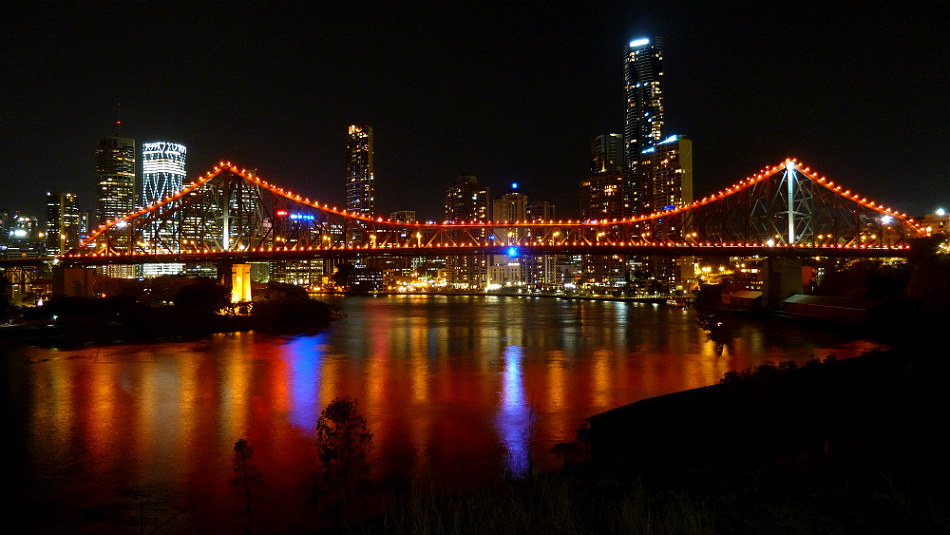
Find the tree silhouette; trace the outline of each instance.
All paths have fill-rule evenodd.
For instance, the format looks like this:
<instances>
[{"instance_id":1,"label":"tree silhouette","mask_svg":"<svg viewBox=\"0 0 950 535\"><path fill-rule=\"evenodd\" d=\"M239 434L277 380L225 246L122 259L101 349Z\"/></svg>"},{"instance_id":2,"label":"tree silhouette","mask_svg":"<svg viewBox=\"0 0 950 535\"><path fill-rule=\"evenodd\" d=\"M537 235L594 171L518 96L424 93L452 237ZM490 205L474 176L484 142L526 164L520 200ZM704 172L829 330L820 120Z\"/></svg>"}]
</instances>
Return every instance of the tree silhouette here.
<instances>
[{"instance_id":1,"label":"tree silhouette","mask_svg":"<svg viewBox=\"0 0 950 535\"><path fill-rule=\"evenodd\" d=\"M351 483L365 474L368 468L366 461L368 453L372 446L373 434L367 430L365 418L358 412L358 401L347 396L336 398L322 411L317 424L317 446L323 478L334 491L339 500L342 491L347 496Z\"/></svg>"},{"instance_id":2,"label":"tree silhouette","mask_svg":"<svg viewBox=\"0 0 950 535\"><path fill-rule=\"evenodd\" d=\"M236 475L232 478L231 482L232 486L238 486L243 482L245 489L247 508L247 533L250 534L251 528L251 509L250 486L253 484L262 484L262 473L257 470L256 466L248 462L252 456L253 450L245 439L241 438L234 444L233 469Z\"/></svg>"}]
</instances>

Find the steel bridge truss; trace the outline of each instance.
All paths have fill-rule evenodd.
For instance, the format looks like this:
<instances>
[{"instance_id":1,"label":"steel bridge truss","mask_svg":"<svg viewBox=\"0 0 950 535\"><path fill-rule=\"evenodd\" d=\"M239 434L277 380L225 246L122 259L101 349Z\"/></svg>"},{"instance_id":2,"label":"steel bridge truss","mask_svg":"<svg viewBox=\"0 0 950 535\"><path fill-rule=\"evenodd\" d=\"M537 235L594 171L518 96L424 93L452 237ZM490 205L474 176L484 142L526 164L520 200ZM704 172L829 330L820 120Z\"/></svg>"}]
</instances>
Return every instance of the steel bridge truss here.
<instances>
[{"instance_id":1,"label":"steel bridge truss","mask_svg":"<svg viewBox=\"0 0 950 535\"><path fill-rule=\"evenodd\" d=\"M907 245L909 239L918 237L922 231L905 216L845 190L791 159L782 165L765 170L723 191L693 203L662 214L656 214L644 219L643 239L689 243L836 246L850 247Z\"/></svg>"},{"instance_id":2,"label":"steel bridge truss","mask_svg":"<svg viewBox=\"0 0 950 535\"><path fill-rule=\"evenodd\" d=\"M66 256L157 255L212 252L267 252L359 248L374 249L543 246L549 248L587 248L599 246L702 245L803 245L842 247L901 246L921 232L908 217L856 196L790 159L718 193L673 210L620 220L502 222L469 221L430 224L397 222L355 214L307 199L260 179L257 175L224 162L180 191L158 203L102 225L79 249Z\"/></svg>"}]
</instances>

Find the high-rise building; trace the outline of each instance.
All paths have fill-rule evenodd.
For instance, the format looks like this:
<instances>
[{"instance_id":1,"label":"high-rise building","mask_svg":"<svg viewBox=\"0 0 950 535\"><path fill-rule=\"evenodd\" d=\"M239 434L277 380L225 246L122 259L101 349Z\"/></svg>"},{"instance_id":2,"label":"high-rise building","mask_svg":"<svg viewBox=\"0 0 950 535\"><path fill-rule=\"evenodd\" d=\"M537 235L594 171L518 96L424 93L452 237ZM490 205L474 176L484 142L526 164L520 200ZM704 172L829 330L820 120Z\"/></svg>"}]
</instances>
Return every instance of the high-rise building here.
<instances>
[{"instance_id":1,"label":"high-rise building","mask_svg":"<svg viewBox=\"0 0 950 535\"><path fill-rule=\"evenodd\" d=\"M158 202L182 189L186 173L186 147L180 144L161 141L163 142L151 142L142 144L142 164L143 192L142 203L147 206Z\"/></svg>"},{"instance_id":2,"label":"high-rise building","mask_svg":"<svg viewBox=\"0 0 950 535\"><path fill-rule=\"evenodd\" d=\"M470 221L489 221L489 187L478 184L475 176L462 174L447 191L445 199L445 219L453 222ZM446 259L446 277L448 283L458 288L471 288L480 287L485 281L487 273L487 259L483 256L473 256L451 256ZM452 238L460 242L473 238L481 240L485 236L467 234L460 230L456 230L451 233Z\"/></svg>"},{"instance_id":3,"label":"high-rise building","mask_svg":"<svg viewBox=\"0 0 950 535\"><path fill-rule=\"evenodd\" d=\"M655 212L674 208L693 202L692 142L686 136L674 135L644 150L641 154L641 172L647 186L642 201L643 212ZM669 292L686 288L683 276L684 268L692 265L692 257L643 256L642 261L643 271L647 273L663 288ZM664 241L677 238L690 232L690 229L672 227L665 224L663 235L653 235L653 239Z\"/></svg>"},{"instance_id":4,"label":"high-rise building","mask_svg":"<svg viewBox=\"0 0 950 535\"><path fill-rule=\"evenodd\" d=\"M645 212L659 211L684 205L693 202L692 142L686 136L675 135L644 150L641 154L641 173L649 187L642 203Z\"/></svg>"},{"instance_id":5,"label":"high-rise building","mask_svg":"<svg viewBox=\"0 0 950 535\"><path fill-rule=\"evenodd\" d=\"M591 143L591 173L622 173L624 160L623 145L623 136L620 134L606 134L594 138Z\"/></svg>"},{"instance_id":6,"label":"high-rise building","mask_svg":"<svg viewBox=\"0 0 950 535\"><path fill-rule=\"evenodd\" d=\"M480 220L485 221L489 220L489 187L478 184L475 176L469 175L461 175L447 191L445 199L445 219L449 221L463 221Z\"/></svg>"},{"instance_id":7,"label":"high-rise building","mask_svg":"<svg viewBox=\"0 0 950 535\"><path fill-rule=\"evenodd\" d=\"M365 125L351 125L349 128L346 147L346 207L349 212L367 216L373 216L375 212L374 144L372 127Z\"/></svg>"},{"instance_id":8,"label":"high-rise building","mask_svg":"<svg viewBox=\"0 0 950 535\"><path fill-rule=\"evenodd\" d=\"M552 221L555 217L555 206L549 202L545 201L534 201L526 205L525 212L526 219L529 221Z\"/></svg>"},{"instance_id":9,"label":"high-rise building","mask_svg":"<svg viewBox=\"0 0 950 535\"><path fill-rule=\"evenodd\" d=\"M617 146L620 135L614 134L606 134L593 139L591 145L591 171L588 177L580 182L579 190L581 215L584 220L622 219L628 212L627 198L625 195L627 183L622 165L617 161L619 157L612 154L618 152ZM626 259L618 255L583 255L582 260L583 281L590 285L602 287L613 286L625 282L627 272Z\"/></svg>"},{"instance_id":10,"label":"high-rise building","mask_svg":"<svg viewBox=\"0 0 950 535\"><path fill-rule=\"evenodd\" d=\"M47 192L47 201L46 250L49 255L58 255L78 246L80 233L81 223L80 211L76 203L76 195L71 193L53 193Z\"/></svg>"},{"instance_id":11,"label":"high-rise building","mask_svg":"<svg viewBox=\"0 0 950 535\"><path fill-rule=\"evenodd\" d=\"M96 152L96 175L98 186L96 215L98 224L102 224L113 219L123 216L131 212L136 204L135 187L136 168L135 163L135 139L113 136L99 137Z\"/></svg>"},{"instance_id":12,"label":"high-rise building","mask_svg":"<svg viewBox=\"0 0 950 535\"><path fill-rule=\"evenodd\" d=\"M661 38L639 38L630 42L625 49L624 68L626 107L624 138L625 174L625 191L626 202L629 211L627 215L637 215L645 212L644 205L647 186L640 168L640 162L643 151L664 139L663 70L663 56Z\"/></svg>"},{"instance_id":13,"label":"high-rise building","mask_svg":"<svg viewBox=\"0 0 950 535\"><path fill-rule=\"evenodd\" d=\"M492 213L493 221L497 223L504 222L526 221L526 216L527 196L517 191L516 192L517 184L514 184L511 191L494 200Z\"/></svg>"},{"instance_id":14,"label":"high-rise building","mask_svg":"<svg viewBox=\"0 0 950 535\"><path fill-rule=\"evenodd\" d=\"M624 214L624 176L619 173L598 173L591 175L580 183L579 191L580 195L580 211L583 219L605 219L622 218Z\"/></svg>"}]
</instances>

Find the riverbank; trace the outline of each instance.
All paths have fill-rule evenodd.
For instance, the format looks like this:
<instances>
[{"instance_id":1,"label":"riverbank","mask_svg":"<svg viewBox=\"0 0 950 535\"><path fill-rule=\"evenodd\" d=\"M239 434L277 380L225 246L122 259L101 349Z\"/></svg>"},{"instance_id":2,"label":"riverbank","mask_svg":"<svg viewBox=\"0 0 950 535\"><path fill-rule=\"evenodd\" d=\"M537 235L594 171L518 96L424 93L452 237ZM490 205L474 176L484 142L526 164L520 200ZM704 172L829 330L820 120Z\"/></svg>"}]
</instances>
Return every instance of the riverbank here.
<instances>
[{"instance_id":1,"label":"riverbank","mask_svg":"<svg viewBox=\"0 0 950 535\"><path fill-rule=\"evenodd\" d=\"M245 313L221 314L208 307L150 306L128 299L92 299L68 298L49 302L44 306L30 311L31 318L20 324L0 327L0 341L51 348L68 349L104 345L135 344L174 342L190 340L217 333L255 330L281 334L316 332L326 327L333 321L343 316L325 303L308 299L290 299L253 303Z\"/></svg>"},{"instance_id":2,"label":"riverbank","mask_svg":"<svg viewBox=\"0 0 950 535\"><path fill-rule=\"evenodd\" d=\"M635 451L599 462L568 462L562 470L503 481L500 485L458 493L413 489L406 495L392 495L388 513L368 520L354 516L343 527L350 533L490 532L495 533L819 533L885 534L896 533L950 533L950 495L944 480L950 473L950 461L943 451L943 426L937 423L950 399L950 366L937 355L920 353L926 343L908 343L904 348L721 385L704 388L709 393L700 400L689 391L681 393L694 400L682 412L708 421L709 430L703 431L691 423L663 417L671 428L700 434L691 440L683 438L677 451L707 452L699 456L671 454L666 442L677 441L678 431L659 433L635 420L627 423L642 444L652 444L654 452L664 452L662 462L655 456L639 456ZM723 414L715 409L721 396L744 400L745 406L773 416L773 421L753 423L745 419L745 433L756 437L764 427L783 429L790 439L797 437L804 422L828 422L838 443L819 459L794 456L787 462L763 462L758 454L733 447L723 453L705 442L720 421L723 434L741 413ZM782 407L771 410L763 392L775 392L775 380L803 394L784 399ZM841 386L838 402L809 398L816 382L832 393L835 384ZM868 398L852 399L855 385ZM592 456L596 458L598 444L591 440ZM678 397L674 394L655 399Z\"/></svg>"}]
</instances>

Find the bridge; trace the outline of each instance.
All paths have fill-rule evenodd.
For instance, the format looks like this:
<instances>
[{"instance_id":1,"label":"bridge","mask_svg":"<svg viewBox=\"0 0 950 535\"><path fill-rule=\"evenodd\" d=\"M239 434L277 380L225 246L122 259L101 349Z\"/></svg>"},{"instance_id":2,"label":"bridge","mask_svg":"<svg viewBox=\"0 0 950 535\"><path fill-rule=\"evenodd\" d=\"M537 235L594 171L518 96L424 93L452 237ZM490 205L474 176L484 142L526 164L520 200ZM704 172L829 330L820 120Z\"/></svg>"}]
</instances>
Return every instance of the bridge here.
<instances>
[{"instance_id":1,"label":"bridge","mask_svg":"<svg viewBox=\"0 0 950 535\"><path fill-rule=\"evenodd\" d=\"M576 220L404 222L350 212L284 189L233 163L223 161L178 192L152 204L100 225L79 247L57 257L0 259L0 267L16 285L35 275L27 268L49 261L67 267L83 267L153 263L213 263L225 274L231 265L255 262L308 260L320 258L454 256L522 254L531 255L572 254L641 256L757 256L773 259L819 257L868 258L908 257L911 240L927 234L913 219L827 179L795 159L786 159L722 190L684 206L626 218Z\"/></svg>"},{"instance_id":2,"label":"bridge","mask_svg":"<svg viewBox=\"0 0 950 535\"><path fill-rule=\"evenodd\" d=\"M63 265L78 266L164 262L265 261L381 255L416 256L502 254L513 247L528 254L721 255L877 257L907 257L910 240L925 233L912 219L836 184L793 159L760 171L722 191L680 207L624 219L491 222L484 221L402 222L348 212L284 189L230 162L222 162L176 194L101 225L80 247L57 258Z\"/></svg>"}]
</instances>

